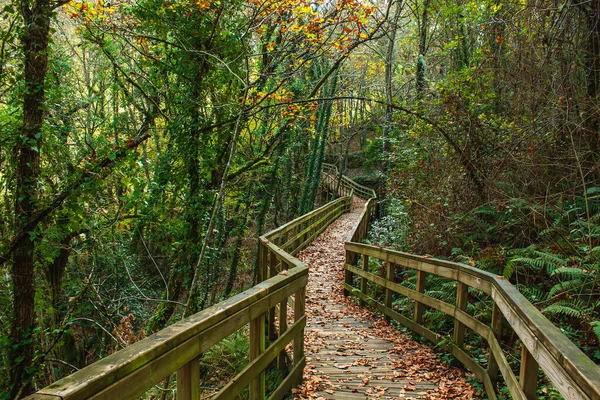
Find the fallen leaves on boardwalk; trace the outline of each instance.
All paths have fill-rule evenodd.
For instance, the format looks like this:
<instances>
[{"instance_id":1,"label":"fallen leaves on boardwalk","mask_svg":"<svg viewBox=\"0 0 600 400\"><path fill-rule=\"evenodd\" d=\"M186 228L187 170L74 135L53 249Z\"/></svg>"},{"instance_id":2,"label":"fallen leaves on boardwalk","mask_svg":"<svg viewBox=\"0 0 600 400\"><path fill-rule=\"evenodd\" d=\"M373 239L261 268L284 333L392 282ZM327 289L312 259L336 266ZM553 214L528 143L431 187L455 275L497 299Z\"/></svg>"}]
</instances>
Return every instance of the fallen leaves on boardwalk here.
<instances>
[{"instance_id":1,"label":"fallen leaves on boardwalk","mask_svg":"<svg viewBox=\"0 0 600 400\"><path fill-rule=\"evenodd\" d=\"M412 340L390 326L385 320L378 318L343 295L343 265L345 258L344 242L362 210L363 202L355 198L353 210L336 221L308 248L297 256L309 266L309 281L307 290L306 311L308 321L305 335L307 362L302 386L294 390L295 399L432 399L475 399L475 390L465 380L464 372L442 363L431 349Z\"/></svg>"}]
</instances>

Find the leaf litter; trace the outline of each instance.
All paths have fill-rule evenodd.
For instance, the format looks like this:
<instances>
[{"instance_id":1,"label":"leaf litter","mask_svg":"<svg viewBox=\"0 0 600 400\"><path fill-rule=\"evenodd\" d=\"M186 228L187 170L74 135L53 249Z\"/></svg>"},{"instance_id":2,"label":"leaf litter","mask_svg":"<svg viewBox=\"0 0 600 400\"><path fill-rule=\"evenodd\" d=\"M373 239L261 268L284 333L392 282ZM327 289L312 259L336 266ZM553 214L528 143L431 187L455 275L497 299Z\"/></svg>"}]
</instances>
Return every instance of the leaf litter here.
<instances>
[{"instance_id":1,"label":"leaf litter","mask_svg":"<svg viewBox=\"0 0 600 400\"><path fill-rule=\"evenodd\" d=\"M325 230L308 248L299 253L297 257L309 265L309 280L307 288L305 345L307 365L304 371L303 382L301 386L293 390L294 399L331 399L457 399L461 400L478 399L476 391L466 380L464 371L441 362L432 349L411 339L368 310L357 305L343 294L344 268L345 255L344 242L363 209L364 202L355 196L352 211L342 216Z\"/></svg>"}]
</instances>

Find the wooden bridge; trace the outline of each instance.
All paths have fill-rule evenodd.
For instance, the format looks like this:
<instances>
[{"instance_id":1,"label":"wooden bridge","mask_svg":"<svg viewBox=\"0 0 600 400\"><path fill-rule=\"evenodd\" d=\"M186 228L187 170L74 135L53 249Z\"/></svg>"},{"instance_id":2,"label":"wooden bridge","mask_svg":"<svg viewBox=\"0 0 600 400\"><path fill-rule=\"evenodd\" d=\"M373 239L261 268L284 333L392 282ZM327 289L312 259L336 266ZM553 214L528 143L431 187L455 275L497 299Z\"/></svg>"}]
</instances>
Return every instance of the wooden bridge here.
<instances>
[{"instance_id":1,"label":"wooden bridge","mask_svg":"<svg viewBox=\"0 0 600 400\"><path fill-rule=\"evenodd\" d=\"M233 399L247 390L250 400L286 398L292 389L301 385L308 358L310 366L305 375L314 377L315 369L331 380L342 375L347 366L337 364L337 369L327 369L330 363L335 367L340 346L326 341L330 339L346 345L356 342L357 346L340 352L354 360L368 360L370 375L378 375L378 385L384 389L381 393L369 392L363 379L362 385L345 379L339 391L325 389L317 396L342 399L381 398L386 389L418 389L423 393L433 387L432 383L403 381L400 361L391 363L369 362L368 358L379 360L378 353L389 351L389 343L371 334L372 322L346 315L339 316L339 307L329 299L334 297L335 283L327 268L310 270L312 280L324 277L320 287L308 293L320 298L321 315L337 316L333 323L319 320L319 313L308 307L310 329L319 331L319 345L308 343L311 353L305 356L306 302L318 301L306 297L310 266L295 257L309 257L303 252L322 232L342 215L354 209L356 221L351 225L341 255L343 265L343 288L347 296L357 297L362 304L405 326L431 342L446 349L482 382L488 398L497 399L497 387L505 387L514 399L535 399L540 375L544 375L566 399L600 399L600 368L589 359L510 284L502 277L462 264L422 257L364 244L369 225L376 213L377 203L375 192L338 173L335 167L326 164L322 177L322 191L327 198L336 198L323 206L262 236L259 241L259 285L200 312L64 378L30 396L29 399L127 399L140 397L171 374L176 374L178 399L200 399L199 357L218 342L241 329L249 329L249 362L243 370L210 398L217 399ZM422 326L425 306L440 311L454 319L452 337L441 336ZM425 292L428 274L453 281L456 285L455 301L451 304L429 296ZM465 333L467 329L481 336L487 344L487 357L483 364L470 357L464 346ZM470 293L483 293L490 305L489 326L466 311ZM501 337L508 334L516 336L522 347L519 372L515 374L501 345ZM279 368L287 374L276 389L266 394L265 373L268 368ZM411 319L399 312L391 303L398 295L414 300ZM416 271L416 284L413 290L398 280L408 269ZM385 397L402 398L389 390Z\"/></svg>"}]
</instances>

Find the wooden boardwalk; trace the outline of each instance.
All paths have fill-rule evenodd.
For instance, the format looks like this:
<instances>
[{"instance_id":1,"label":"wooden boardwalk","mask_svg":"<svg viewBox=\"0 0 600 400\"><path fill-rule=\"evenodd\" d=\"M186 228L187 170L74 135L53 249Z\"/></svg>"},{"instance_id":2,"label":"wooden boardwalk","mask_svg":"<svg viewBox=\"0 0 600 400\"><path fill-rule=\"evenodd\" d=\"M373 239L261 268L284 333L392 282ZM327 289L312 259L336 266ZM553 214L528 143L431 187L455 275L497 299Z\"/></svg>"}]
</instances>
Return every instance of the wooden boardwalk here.
<instances>
[{"instance_id":1,"label":"wooden boardwalk","mask_svg":"<svg viewBox=\"0 0 600 400\"><path fill-rule=\"evenodd\" d=\"M374 319L372 314L344 297L342 293L344 253L344 242L365 203L355 198L352 212L344 215L335 222L308 248L299 253L298 258L309 265L309 280L307 288L306 311L308 320L305 334L307 362L303 385L294 391L297 398L330 399L394 399L427 398L431 399L452 398L474 398L472 390L465 392L466 383L462 372L441 363L431 350L409 339L380 319ZM456 382L462 393L452 394L451 385Z\"/></svg>"}]
</instances>

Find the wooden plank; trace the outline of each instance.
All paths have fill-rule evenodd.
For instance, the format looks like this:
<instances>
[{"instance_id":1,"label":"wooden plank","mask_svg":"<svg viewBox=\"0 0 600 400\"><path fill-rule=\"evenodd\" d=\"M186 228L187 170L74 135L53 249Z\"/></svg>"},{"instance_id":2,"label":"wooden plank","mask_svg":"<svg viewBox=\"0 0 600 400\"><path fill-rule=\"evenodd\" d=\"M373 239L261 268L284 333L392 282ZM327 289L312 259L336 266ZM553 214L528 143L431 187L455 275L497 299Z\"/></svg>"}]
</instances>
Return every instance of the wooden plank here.
<instances>
[{"instance_id":1,"label":"wooden plank","mask_svg":"<svg viewBox=\"0 0 600 400\"><path fill-rule=\"evenodd\" d=\"M344 198L340 198L321 207L316 209L285 224L269 232L262 236L272 241L274 241L286 232L292 230L312 217L321 213L325 210L334 209L339 206L339 204L344 202Z\"/></svg>"},{"instance_id":2,"label":"wooden plank","mask_svg":"<svg viewBox=\"0 0 600 400\"><path fill-rule=\"evenodd\" d=\"M304 356L293 368L290 373L273 393L269 398L269 400L280 400L284 399L292 387L298 386L302 383L303 372L306 365L306 359Z\"/></svg>"},{"instance_id":3,"label":"wooden plank","mask_svg":"<svg viewBox=\"0 0 600 400\"><path fill-rule=\"evenodd\" d=\"M303 242L292 250L289 250L290 254L294 255L314 241L314 239L318 236L333 222L343 213L343 209L335 209L333 214L328 215L327 219L320 220L321 226L315 230L311 230L314 228L306 229L307 233L305 234L306 238ZM309 236L308 232L312 232ZM324 223L327 222L327 224Z\"/></svg>"},{"instance_id":4,"label":"wooden plank","mask_svg":"<svg viewBox=\"0 0 600 400\"><path fill-rule=\"evenodd\" d=\"M198 356L194 358L177 371L176 385L177 387L177 400L198 400L200 397L200 365Z\"/></svg>"},{"instance_id":5,"label":"wooden plank","mask_svg":"<svg viewBox=\"0 0 600 400\"><path fill-rule=\"evenodd\" d=\"M378 247L361 243L355 243L350 241L345 243L346 249L356 253L365 254L381 260L393 262L401 266L434 274L446 278L460 281L487 294L491 294L491 287L496 280L496 276L488 272L469 266L444 260L440 260L433 258L429 258Z\"/></svg>"},{"instance_id":6,"label":"wooden plank","mask_svg":"<svg viewBox=\"0 0 600 400\"><path fill-rule=\"evenodd\" d=\"M386 261L385 265L386 271L386 280L392 283L395 283L396 264ZM384 297L384 304L386 308L392 309L392 291L386 287ZM388 315L386 318L389 322L390 318Z\"/></svg>"},{"instance_id":7,"label":"wooden plank","mask_svg":"<svg viewBox=\"0 0 600 400\"><path fill-rule=\"evenodd\" d=\"M275 308L270 308L267 314L267 327L268 337L270 341L274 341L276 337L275 324ZM278 261L277 254L273 252L269 252L269 278L271 278L279 273L277 267L279 263Z\"/></svg>"},{"instance_id":8,"label":"wooden plank","mask_svg":"<svg viewBox=\"0 0 600 400\"><path fill-rule=\"evenodd\" d=\"M285 334L287 330L287 309L288 299L286 299L280 303L279 310L278 318L279 322L279 337ZM286 362L287 356L284 348L280 353L278 357L278 367L281 371L287 369Z\"/></svg>"},{"instance_id":9,"label":"wooden plank","mask_svg":"<svg viewBox=\"0 0 600 400\"><path fill-rule=\"evenodd\" d=\"M518 381L511 368L502 350L499 342L490 330L490 335L488 338L488 345L497 363L499 369L503 377L513 399L522 400L526 400L525 394L521 388Z\"/></svg>"},{"instance_id":10,"label":"wooden plank","mask_svg":"<svg viewBox=\"0 0 600 400\"><path fill-rule=\"evenodd\" d=\"M250 321L249 346L250 355L249 356L250 362L256 361L265 349L265 316L262 314ZM253 379L250 381L249 392L249 400L263 400L266 392L265 385L265 373L263 369L257 374L252 374Z\"/></svg>"},{"instance_id":11,"label":"wooden plank","mask_svg":"<svg viewBox=\"0 0 600 400\"><path fill-rule=\"evenodd\" d=\"M502 333L502 323L503 317L501 312L495 302L493 302L492 315L491 329L495 339L499 342L501 341ZM488 365L488 374L491 380L495 385L498 381L498 364L496 358L492 352L490 347L488 353L489 354Z\"/></svg>"},{"instance_id":12,"label":"wooden plank","mask_svg":"<svg viewBox=\"0 0 600 400\"><path fill-rule=\"evenodd\" d=\"M422 336L435 344L439 342L438 335L424 327L407 318L395 311L378 302L374 299L362 293L357 289L349 285L344 284L345 287L349 292L358 297L368 304L373 305L381 312Z\"/></svg>"},{"instance_id":13,"label":"wooden plank","mask_svg":"<svg viewBox=\"0 0 600 400\"><path fill-rule=\"evenodd\" d=\"M344 204L343 203L339 203L318 220L310 222L307 227L300 232L296 234L286 242L286 244L281 246L282 249L287 250L294 247L295 240L303 237L309 235L306 240L303 241L302 245L295 247L297 248L289 253L294 254L305 245L312 242L311 238L313 239L331 223L341 215Z\"/></svg>"},{"instance_id":14,"label":"wooden plank","mask_svg":"<svg viewBox=\"0 0 600 400\"><path fill-rule=\"evenodd\" d=\"M387 288L397 293L405 296L417 301L429 307L431 307L441 311L452 317L455 313L456 308L455 306L413 290L405 287L397 283L388 282L388 281L374 274L366 272L361 269L348 265L346 265L347 270L362 277L364 276L369 280L385 288Z\"/></svg>"},{"instance_id":15,"label":"wooden plank","mask_svg":"<svg viewBox=\"0 0 600 400\"><path fill-rule=\"evenodd\" d=\"M522 345L522 350L519 383L525 395L528 400L537 400L537 388L538 368L538 364L532 355L528 350L526 346Z\"/></svg>"},{"instance_id":16,"label":"wooden plank","mask_svg":"<svg viewBox=\"0 0 600 400\"><path fill-rule=\"evenodd\" d=\"M258 250L259 254L258 256L259 260L259 265L257 273L258 274L257 278L257 282L262 282L268 278L266 273L267 269L268 253L267 255L268 250L265 244L261 241L259 241L259 246Z\"/></svg>"},{"instance_id":17,"label":"wooden plank","mask_svg":"<svg viewBox=\"0 0 600 400\"><path fill-rule=\"evenodd\" d=\"M360 290L363 294L367 295L367 283L368 281L366 277L362 277L361 280L360 286ZM362 257L362 267L363 271L368 272L369 272L369 268L368 267L369 263L369 259L368 256L363 254ZM362 301L361 305L365 305L364 301L363 303Z\"/></svg>"},{"instance_id":18,"label":"wooden plank","mask_svg":"<svg viewBox=\"0 0 600 400\"><path fill-rule=\"evenodd\" d=\"M305 314L305 305L306 287L302 287L297 291L295 295L294 312L294 316L295 322L302 318ZM302 334L300 335L296 335L294 341L293 358L293 362L296 366L300 360L304 358L304 335Z\"/></svg>"},{"instance_id":19,"label":"wooden plank","mask_svg":"<svg viewBox=\"0 0 600 400\"><path fill-rule=\"evenodd\" d=\"M414 308L414 321L419 324L422 324L423 320L423 316L424 306L420 301L415 299ZM417 273L416 288L416 292L420 293L424 293L425 287L425 280L426 276L424 271L419 270Z\"/></svg>"},{"instance_id":20,"label":"wooden plank","mask_svg":"<svg viewBox=\"0 0 600 400\"><path fill-rule=\"evenodd\" d=\"M494 388L488 375L485 369L475 361L465 352L454 344L449 343L445 346L455 358L475 375L479 379L483 382L486 390L486 394L490 400L496 400L497 398Z\"/></svg>"},{"instance_id":21,"label":"wooden plank","mask_svg":"<svg viewBox=\"0 0 600 400\"><path fill-rule=\"evenodd\" d=\"M453 317L463 325L470 329L484 338L488 337L490 333L490 327L489 327L480 321L468 314L464 311L457 309L455 309Z\"/></svg>"},{"instance_id":22,"label":"wooden plank","mask_svg":"<svg viewBox=\"0 0 600 400\"><path fill-rule=\"evenodd\" d=\"M304 267L292 268L287 276L279 275L261 283L248 290L168 327L159 332L70 375L41 390L39 394L54 395L64 398L88 398L107 389L117 382L144 368L148 371L139 376L146 376L145 380L139 378L141 382L147 382L150 387L203 351L204 341L193 340L194 345L188 345L190 340L203 334L220 323L243 311L251 305L263 300L272 301L271 294L285 297L287 289L283 288L291 284L302 285L301 280L307 280L308 268ZM164 371L164 375L158 377L158 372L150 374L155 369L151 365L157 359L172 359L182 363ZM174 349L185 344L192 349L188 359L180 360L172 354ZM225 331L218 341L232 332ZM150 377L156 377L156 382L149 382ZM119 389L114 392L120 394Z\"/></svg>"},{"instance_id":23,"label":"wooden plank","mask_svg":"<svg viewBox=\"0 0 600 400\"><path fill-rule=\"evenodd\" d=\"M182 365L187 360L205 351L224 337L236 331L242 326L264 314L266 310L284 299L298 289L306 286L307 277L303 276L283 288L251 305L246 309L239 312L230 318L215 326L211 327L200 336L201 340L194 338L190 339L185 345L172 350L166 356L146 365L110 387L94 398L102 399L127 398L134 398L144 393L149 387L163 379L178 365Z\"/></svg>"},{"instance_id":24,"label":"wooden plank","mask_svg":"<svg viewBox=\"0 0 600 400\"><path fill-rule=\"evenodd\" d=\"M345 285L347 285L351 286L353 282L353 275L349 268L347 268L347 265L352 265L352 266L356 265L356 254L349 251L346 251L345 259L344 280ZM347 296L350 294L347 290L345 290L343 295Z\"/></svg>"},{"instance_id":25,"label":"wooden plank","mask_svg":"<svg viewBox=\"0 0 600 400\"><path fill-rule=\"evenodd\" d=\"M469 285L478 284L475 288L487 292L493 287L496 291L504 293L507 302L521 321L521 325L527 325L537 340L527 342L533 347L538 340L542 343L547 356L550 355L556 360L547 364L537 360L549 377L565 397L580 396L584 398L600 398L600 369L578 349L532 305L509 283L491 274L465 265L411 255L357 243L346 243L346 250L361 253L387 261L397 262L404 258L405 264L398 262L410 268L428 271L431 264L443 267L447 270L435 271L450 275L448 268L454 269L458 274L457 279ZM559 368L555 365L558 360L562 360ZM530 348L534 357L538 354ZM486 282L479 285L478 282ZM523 336L517 332L519 337Z\"/></svg>"},{"instance_id":26,"label":"wooden plank","mask_svg":"<svg viewBox=\"0 0 600 400\"><path fill-rule=\"evenodd\" d=\"M465 311L467 306L468 296L468 286L460 281L457 286L456 303L456 309L461 311ZM453 342L458 346L462 346L464 343L465 326L460 320L455 317L454 322Z\"/></svg>"},{"instance_id":27,"label":"wooden plank","mask_svg":"<svg viewBox=\"0 0 600 400\"><path fill-rule=\"evenodd\" d=\"M521 320L517 314L506 301L502 295L494 290L493 295L494 300L502 312L503 315L533 356L553 383L556 388L565 398L572 399L586 399L595 397L589 397L583 392L581 387L576 384L565 371L561 365L538 339L533 333L530 327Z\"/></svg>"},{"instance_id":28,"label":"wooden plank","mask_svg":"<svg viewBox=\"0 0 600 400\"><path fill-rule=\"evenodd\" d=\"M378 310L388 316L432 342L436 345L440 340L437 334L418 324L412 320L403 316L395 311L367 296L350 286L345 288L370 305L375 305ZM443 347L457 358L457 360L474 373L484 384L489 399L497 399L494 389L494 387L485 369L469 357L468 354L456 346L450 344Z\"/></svg>"},{"instance_id":29,"label":"wooden plank","mask_svg":"<svg viewBox=\"0 0 600 400\"><path fill-rule=\"evenodd\" d=\"M213 399L233 399L243 390L263 371L268 367L269 363L277 357L281 352L285 350L286 345L298 335L301 335L306 323L306 318L304 317L293 324L290 328L265 350L254 359L237 375L233 379L229 381L227 385L218 392Z\"/></svg>"}]
</instances>

